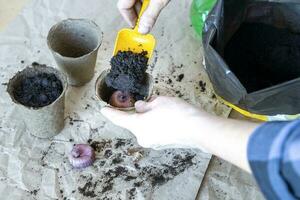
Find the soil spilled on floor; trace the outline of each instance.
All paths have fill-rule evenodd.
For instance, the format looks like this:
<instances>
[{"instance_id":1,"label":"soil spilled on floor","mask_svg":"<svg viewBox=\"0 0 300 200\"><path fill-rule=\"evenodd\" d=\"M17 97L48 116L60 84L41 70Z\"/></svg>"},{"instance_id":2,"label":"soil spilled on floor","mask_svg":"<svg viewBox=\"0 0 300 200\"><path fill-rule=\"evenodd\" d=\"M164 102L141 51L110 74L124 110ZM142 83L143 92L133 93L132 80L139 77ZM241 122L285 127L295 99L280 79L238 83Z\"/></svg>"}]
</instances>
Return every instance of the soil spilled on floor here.
<instances>
[{"instance_id":1,"label":"soil spilled on floor","mask_svg":"<svg viewBox=\"0 0 300 200\"><path fill-rule=\"evenodd\" d=\"M98 158L95 162L92 167L99 176L97 177L87 172L79 175L78 182L80 183L77 187L77 191L84 197L94 198L95 197L108 196L114 192L121 190L126 190L133 199L138 199L136 190L139 190L145 193L151 191L155 188L165 184L186 171L197 164L196 158L195 160L196 154L191 151L184 151L175 153L171 150L164 150L162 156L166 157L164 162L157 162L156 156L147 157L149 152L142 150L136 150L143 154L143 159L136 160L133 155L129 153L129 149L135 149L132 139L118 138L113 140L109 139L95 140L89 139L88 142L96 151Z\"/></svg>"},{"instance_id":2,"label":"soil spilled on floor","mask_svg":"<svg viewBox=\"0 0 300 200\"><path fill-rule=\"evenodd\" d=\"M62 82L57 78L55 74L41 73L34 76L32 76L24 77L17 86L14 91L14 98L20 103L26 106L36 108L42 107L50 104L56 100L61 94L63 90Z\"/></svg>"},{"instance_id":3,"label":"soil spilled on floor","mask_svg":"<svg viewBox=\"0 0 300 200\"><path fill-rule=\"evenodd\" d=\"M119 51L110 61L111 65L111 69L105 80L108 87L125 92L128 92L134 95L135 100L140 100L144 99L147 95L148 89L146 82L146 74L148 58L146 56L148 52L134 53L131 51Z\"/></svg>"},{"instance_id":4,"label":"soil spilled on floor","mask_svg":"<svg viewBox=\"0 0 300 200\"><path fill-rule=\"evenodd\" d=\"M225 59L229 67L244 86L249 93L272 86L300 77L300 34L294 33L286 29L280 29L269 25L258 23L244 23L233 36L225 48Z\"/></svg>"}]
</instances>

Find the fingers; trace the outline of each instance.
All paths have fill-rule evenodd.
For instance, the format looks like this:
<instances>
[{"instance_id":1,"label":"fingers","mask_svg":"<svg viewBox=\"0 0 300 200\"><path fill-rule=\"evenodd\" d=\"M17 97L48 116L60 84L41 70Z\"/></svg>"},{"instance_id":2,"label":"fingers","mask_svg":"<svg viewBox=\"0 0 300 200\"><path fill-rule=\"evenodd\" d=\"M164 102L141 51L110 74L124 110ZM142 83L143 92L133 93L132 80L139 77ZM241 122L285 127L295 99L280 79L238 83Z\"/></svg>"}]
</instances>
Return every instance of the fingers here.
<instances>
[{"instance_id":1,"label":"fingers","mask_svg":"<svg viewBox=\"0 0 300 200\"><path fill-rule=\"evenodd\" d=\"M101 112L104 116L115 124L122 127L129 129L130 126L131 128L131 123L134 123L133 116L132 114L107 107L105 107L101 109Z\"/></svg>"},{"instance_id":2,"label":"fingers","mask_svg":"<svg viewBox=\"0 0 300 200\"><path fill-rule=\"evenodd\" d=\"M140 21L138 31L143 34L148 34L154 25L156 20L162 9L166 6L169 1L170 0L151 0L148 7L143 14ZM119 0L118 3L118 8L121 14L127 23L133 28L135 25L137 21L137 17L141 7L141 1L139 0Z\"/></svg>"},{"instance_id":3,"label":"fingers","mask_svg":"<svg viewBox=\"0 0 300 200\"><path fill-rule=\"evenodd\" d=\"M163 8L168 4L169 0L151 0L148 7L143 14L140 20L138 31L142 34L146 34L150 32L156 21L156 20L160 13Z\"/></svg>"},{"instance_id":4,"label":"fingers","mask_svg":"<svg viewBox=\"0 0 300 200\"><path fill-rule=\"evenodd\" d=\"M153 101L158 98L157 97L155 94L154 96L150 96L152 97L146 102L147 101L137 101L135 104L135 108L137 113L144 113L149 111L154 108L154 106L157 104L154 102Z\"/></svg>"},{"instance_id":5,"label":"fingers","mask_svg":"<svg viewBox=\"0 0 300 200\"><path fill-rule=\"evenodd\" d=\"M132 123L135 123L135 116L137 116L137 114L125 112L111 108L107 107L105 107L101 109L101 113L107 118L115 124L122 127L129 129L130 129ZM155 99L158 97L154 96L150 98L149 102L141 101L137 101L135 104L136 112L139 113L144 113L151 110L156 104Z\"/></svg>"},{"instance_id":6,"label":"fingers","mask_svg":"<svg viewBox=\"0 0 300 200\"><path fill-rule=\"evenodd\" d=\"M138 100L135 104L135 108L137 113L144 113L150 111L152 109L152 105L151 102L139 101Z\"/></svg>"},{"instance_id":7,"label":"fingers","mask_svg":"<svg viewBox=\"0 0 300 200\"><path fill-rule=\"evenodd\" d=\"M135 9L135 5L137 0L119 0L117 6L118 4L118 8L121 14L127 23L133 28L135 26L137 19L137 14Z\"/></svg>"}]
</instances>

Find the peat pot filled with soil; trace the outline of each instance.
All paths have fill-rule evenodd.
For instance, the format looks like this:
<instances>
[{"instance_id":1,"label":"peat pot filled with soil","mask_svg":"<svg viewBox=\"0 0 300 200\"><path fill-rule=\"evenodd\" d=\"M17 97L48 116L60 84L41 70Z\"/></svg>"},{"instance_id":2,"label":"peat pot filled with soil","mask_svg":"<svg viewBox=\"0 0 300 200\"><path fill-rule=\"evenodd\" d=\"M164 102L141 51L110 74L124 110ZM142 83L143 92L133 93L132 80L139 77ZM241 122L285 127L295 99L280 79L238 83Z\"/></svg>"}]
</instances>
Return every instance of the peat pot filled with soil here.
<instances>
[{"instance_id":1,"label":"peat pot filled with soil","mask_svg":"<svg viewBox=\"0 0 300 200\"><path fill-rule=\"evenodd\" d=\"M134 103L139 100L148 100L152 93L153 81L151 75L146 72L148 64L148 59L146 56L147 52L138 53L134 53L131 51L121 51L111 58L111 69L103 71L96 81L96 94L100 101L106 105L116 108L120 110L128 110L126 111L134 110Z\"/></svg>"},{"instance_id":2,"label":"peat pot filled with soil","mask_svg":"<svg viewBox=\"0 0 300 200\"><path fill-rule=\"evenodd\" d=\"M65 76L60 72L54 68L43 65L34 62L32 65L15 74L8 84L7 90L12 100L17 106L19 111L17 114L21 116L24 121L29 132L33 135L42 138L49 138L58 134L64 128L64 107L65 91L67 87L67 82Z\"/></svg>"}]
</instances>

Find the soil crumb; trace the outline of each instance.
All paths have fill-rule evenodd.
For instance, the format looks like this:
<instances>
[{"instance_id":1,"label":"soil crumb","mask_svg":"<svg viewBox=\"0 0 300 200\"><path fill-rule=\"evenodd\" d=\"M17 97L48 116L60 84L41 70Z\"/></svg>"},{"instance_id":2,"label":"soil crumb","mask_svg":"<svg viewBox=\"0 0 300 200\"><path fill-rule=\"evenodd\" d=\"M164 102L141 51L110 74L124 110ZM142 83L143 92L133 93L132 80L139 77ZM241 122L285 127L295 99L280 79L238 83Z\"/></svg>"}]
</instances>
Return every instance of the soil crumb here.
<instances>
[{"instance_id":1,"label":"soil crumb","mask_svg":"<svg viewBox=\"0 0 300 200\"><path fill-rule=\"evenodd\" d=\"M244 86L248 93L263 89L300 77L300 34L294 33L286 29L280 29L269 25L258 23L244 23L233 36L225 48L225 59L229 67Z\"/></svg>"},{"instance_id":2,"label":"soil crumb","mask_svg":"<svg viewBox=\"0 0 300 200\"><path fill-rule=\"evenodd\" d=\"M206 90L206 83L202 81L199 81L200 90L201 92L205 92Z\"/></svg>"},{"instance_id":3,"label":"soil crumb","mask_svg":"<svg viewBox=\"0 0 300 200\"><path fill-rule=\"evenodd\" d=\"M184 74L180 74L177 78L177 81L180 82L181 82L184 77Z\"/></svg>"},{"instance_id":4,"label":"soil crumb","mask_svg":"<svg viewBox=\"0 0 300 200\"><path fill-rule=\"evenodd\" d=\"M93 149L97 152L101 152L105 149L107 148L111 148L112 147L111 145L112 141L110 140L93 141L90 138L88 141L88 142Z\"/></svg>"},{"instance_id":5,"label":"soil crumb","mask_svg":"<svg viewBox=\"0 0 300 200\"><path fill-rule=\"evenodd\" d=\"M37 189L30 191L30 194L35 195L37 195L37 193L39 190L40 189Z\"/></svg>"},{"instance_id":6,"label":"soil crumb","mask_svg":"<svg viewBox=\"0 0 300 200\"><path fill-rule=\"evenodd\" d=\"M61 81L57 78L55 74L41 73L34 76L32 76L24 77L20 82L15 89L14 94L14 98L20 103L26 106L36 108L46 106L50 104L56 100L61 94L63 90L63 87Z\"/></svg>"},{"instance_id":7,"label":"soil crumb","mask_svg":"<svg viewBox=\"0 0 300 200\"><path fill-rule=\"evenodd\" d=\"M135 100L142 100L147 95L148 91L146 84L146 74L148 58L146 57L147 53L146 51L139 53L134 53L131 51L119 51L110 61L111 65L111 69L105 80L107 86L113 88L113 89L131 93L135 96Z\"/></svg>"},{"instance_id":8,"label":"soil crumb","mask_svg":"<svg viewBox=\"0 0 300 200\"><path fill-rule=\"evenodd\" d=\"M118 147L123 146L127 143L125 142L128 142L128 140L120 138L115 139L117 140L116 145L115 143L115 148L120 148Z\"/></svg>"}]
</instances>

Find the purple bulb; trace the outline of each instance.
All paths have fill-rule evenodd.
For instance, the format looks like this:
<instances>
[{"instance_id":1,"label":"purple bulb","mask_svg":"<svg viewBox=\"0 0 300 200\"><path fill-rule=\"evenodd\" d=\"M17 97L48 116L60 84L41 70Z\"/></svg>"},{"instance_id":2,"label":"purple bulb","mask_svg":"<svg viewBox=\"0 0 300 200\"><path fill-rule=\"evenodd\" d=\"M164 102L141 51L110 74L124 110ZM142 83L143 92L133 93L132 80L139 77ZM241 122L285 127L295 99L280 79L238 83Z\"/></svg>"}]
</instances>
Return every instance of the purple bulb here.
<instances>
[{"instance_id":1,"label":"purple bulb","mask_svg":"<svg viewBox=\"0 0 300 200\"><path fill-rule=\"evenodd\" d=\"M125 108L134 107L135 100L132 94L128 92L119 91L119 90L113 93L109 101L109 104L115 107L121 108Z\"/></svg>"},{"instance_id":2,"label":"purple bulb","mask_svg":"<svg viewBox=\"0 0 300 200\"><path fill-rule=\"evenodd\" d=\"M87 167L91 165L92 165L95 160L95 154L94 149L90 146L86 144L76 144L75 146L74 144L72 151L71 151L69 156L69 160L71 164L74 168L78 168L78 169Z\"/></svg>"}]
</instances>

